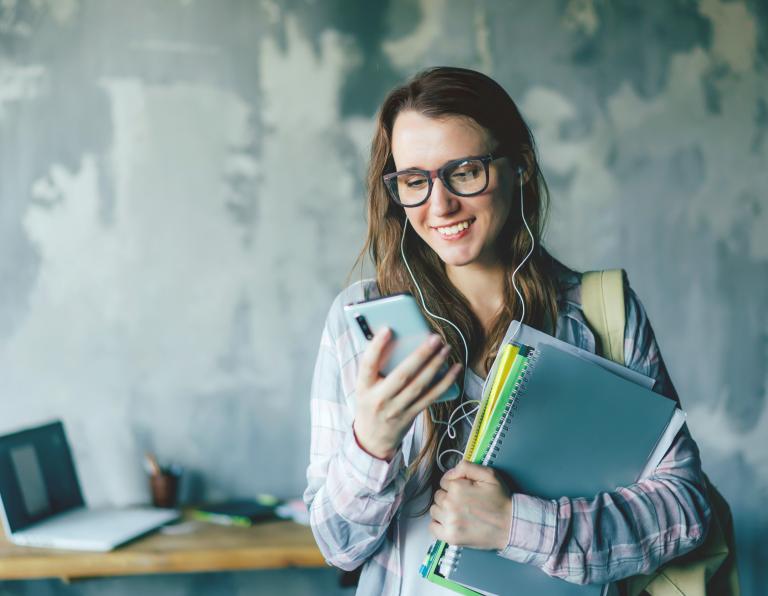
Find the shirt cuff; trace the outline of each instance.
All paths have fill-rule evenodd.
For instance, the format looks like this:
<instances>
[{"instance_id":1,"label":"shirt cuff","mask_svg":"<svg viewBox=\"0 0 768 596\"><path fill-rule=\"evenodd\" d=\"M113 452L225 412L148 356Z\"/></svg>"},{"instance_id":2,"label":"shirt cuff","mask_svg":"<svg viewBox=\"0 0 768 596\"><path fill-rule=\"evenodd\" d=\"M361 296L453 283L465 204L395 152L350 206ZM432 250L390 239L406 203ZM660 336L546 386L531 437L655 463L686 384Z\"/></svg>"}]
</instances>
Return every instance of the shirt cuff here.
<instances>
[{"instance_id":1,"label":"shirt cuff","mask_svg":"<svg viewBox=\"0 0 768 596\"><path fill-rule=\"evenodd\" d=\"M403 468L403 458L402 447L398 449L390 461L383 460L375 457L363 450L355 438L351 425L344 440L341 453L345 462L345 467L349 472L351 477L371 493L379 493L397 478L398 474Z\"/></svg>"},{"instance_id":2,"label":"shirt cuff","mask_svg":"<svg viewBox=\"0 0 768 596\"><path fill-rule=\"evenodd\" d=\"M522 494L515 493L513 497L512 520L508 544L506 548L498 552L499 555L514 561L542 567L551 555L555 545L557 524L557 501L547 500Z\"/></svg>"}]
</instances>

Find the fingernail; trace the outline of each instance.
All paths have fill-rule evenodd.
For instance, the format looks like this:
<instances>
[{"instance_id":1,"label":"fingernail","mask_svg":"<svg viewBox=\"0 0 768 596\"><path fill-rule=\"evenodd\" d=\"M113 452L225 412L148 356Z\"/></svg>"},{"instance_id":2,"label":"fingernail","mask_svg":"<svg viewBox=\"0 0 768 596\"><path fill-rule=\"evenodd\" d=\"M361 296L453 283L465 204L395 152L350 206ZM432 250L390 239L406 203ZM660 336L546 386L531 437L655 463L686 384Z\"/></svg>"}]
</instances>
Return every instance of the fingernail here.
<instances>
[{"instance_id":1,"label":"fingernail","mask_svg":"<svg viewBox=\"0 0 768 596\"><path fill-rule=\"evenodd\" d=\"M435 334L430 337L429 341L431 346L436 347L442 343L442 338L438 335Z\"/></svg>"}]
</instances>

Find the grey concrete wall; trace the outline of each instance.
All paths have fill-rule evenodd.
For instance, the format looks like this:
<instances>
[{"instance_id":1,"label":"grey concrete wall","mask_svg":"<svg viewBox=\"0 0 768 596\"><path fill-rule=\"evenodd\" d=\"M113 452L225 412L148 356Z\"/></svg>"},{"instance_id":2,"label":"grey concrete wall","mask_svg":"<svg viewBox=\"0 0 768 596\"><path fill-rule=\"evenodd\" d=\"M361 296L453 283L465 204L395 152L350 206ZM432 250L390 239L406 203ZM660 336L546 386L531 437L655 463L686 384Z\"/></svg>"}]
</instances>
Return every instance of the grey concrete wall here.
<instances>
[{"instance_id":1,"label":"grey concrete wall","mask_svg":"<svg viewBox=\"0 0 768 596\"><path fill-rule=\"evenodd\" d=\"M766 386L768 341L768 143L768 6L762 0L637 2L546 0L535 2L392 1L2 0L0 4L0 432L61 416L67 425L89 502L125 504L148 499L140 458L148 448L200 475L203 494L211 498L267 492L289 497L302 492L309 440L308 387L323 317L363 241L363 175L374 110L388 88L424 65L452 64L478 68L497 78L518 102L534 130L554 200L547 242L554 253L575 268L625 267L649 312L702 453L706 470L734 506L745 595L765 593L768 482ZM64 586L56 582L0 584L4 594L95 594L330 593L336 580L333 570L102 580Z\"/></svg>"}]
</instances>

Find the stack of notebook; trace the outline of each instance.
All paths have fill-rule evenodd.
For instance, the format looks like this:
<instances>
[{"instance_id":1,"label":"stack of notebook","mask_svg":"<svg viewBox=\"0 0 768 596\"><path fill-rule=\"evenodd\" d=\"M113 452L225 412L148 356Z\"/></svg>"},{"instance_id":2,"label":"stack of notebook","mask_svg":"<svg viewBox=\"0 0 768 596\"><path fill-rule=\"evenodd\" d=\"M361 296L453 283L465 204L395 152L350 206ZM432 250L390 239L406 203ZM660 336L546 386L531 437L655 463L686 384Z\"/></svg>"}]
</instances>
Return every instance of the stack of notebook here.
<instances>
[{"instance_id":1,"label":"stack of notebook","mask_svg":"<svg viewBox=\"0 0 768 596\"><path fill-rule=\"evenodd\" d=\"M498 355L489 376L465 451L465 460L495 468L514 481L517 492L547 499L593 497L598 493L629 485L651 474L661 460L685 421L685 416L675 402L651 391L654 380L523 325L515 343L506 343ZM579 596L609 594L609 586L572 584L547 575L538 568L508 560L493 551L454 547L437 540L430 548L420 570L422 577L461 594L521 594L544 593L555 596Z\"/></svg>"}]
</instances>

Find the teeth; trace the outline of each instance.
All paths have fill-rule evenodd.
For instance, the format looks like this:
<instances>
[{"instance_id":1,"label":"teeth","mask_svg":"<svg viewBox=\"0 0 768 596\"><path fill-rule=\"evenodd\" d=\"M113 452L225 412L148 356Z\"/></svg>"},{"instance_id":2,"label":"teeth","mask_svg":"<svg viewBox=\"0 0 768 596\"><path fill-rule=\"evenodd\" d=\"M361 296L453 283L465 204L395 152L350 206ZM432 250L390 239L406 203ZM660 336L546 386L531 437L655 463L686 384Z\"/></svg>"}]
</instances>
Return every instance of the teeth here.
<instances>
[{"instance_id":1,"label":"teeth","mask_svg":"<svg viewBox=\"0 0 768 596\"><path fill-rule=\"evenodd\" d=\"M441 235L448 236L457 234L465 229L469 227L470 223L468 220L452 226L437 228L437 230Z\"/></svg>"}]
</instances>

